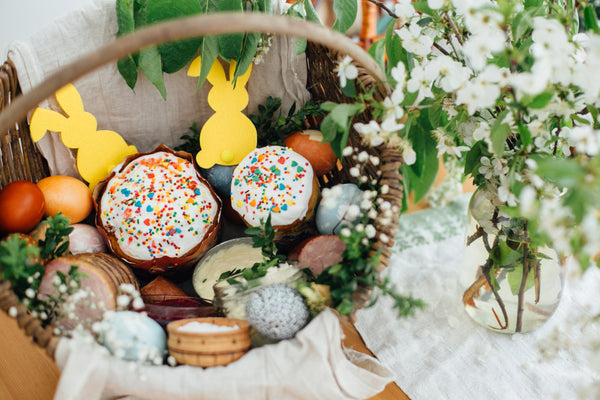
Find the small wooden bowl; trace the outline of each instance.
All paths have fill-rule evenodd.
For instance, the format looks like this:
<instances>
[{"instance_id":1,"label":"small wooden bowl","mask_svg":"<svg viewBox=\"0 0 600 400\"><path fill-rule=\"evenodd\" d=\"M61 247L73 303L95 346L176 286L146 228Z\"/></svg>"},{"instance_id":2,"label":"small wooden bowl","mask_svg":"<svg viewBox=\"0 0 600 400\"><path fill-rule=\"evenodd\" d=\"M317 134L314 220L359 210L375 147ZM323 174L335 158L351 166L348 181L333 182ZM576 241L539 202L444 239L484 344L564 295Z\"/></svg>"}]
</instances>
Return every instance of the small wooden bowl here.
<instances>
[{"instance_id":1,"label":"small wooden bowl","mask_svg":"<svg viewBox=\"0 0 600 400\"><path fill-rule=\"evenodd\" d=\"M212 317L207 318L190 318L171 322L167 325L169 354L179 363L195 366L207 367L226 365L242 357L249 349L251 345L250 332L250 326L247 321L227 318ZM205 333L180 331L177 328L194 321L202 323L208 323L221 326L233 326L237 325L239 329L229 331Z\"/></svg>"}]
</instances>

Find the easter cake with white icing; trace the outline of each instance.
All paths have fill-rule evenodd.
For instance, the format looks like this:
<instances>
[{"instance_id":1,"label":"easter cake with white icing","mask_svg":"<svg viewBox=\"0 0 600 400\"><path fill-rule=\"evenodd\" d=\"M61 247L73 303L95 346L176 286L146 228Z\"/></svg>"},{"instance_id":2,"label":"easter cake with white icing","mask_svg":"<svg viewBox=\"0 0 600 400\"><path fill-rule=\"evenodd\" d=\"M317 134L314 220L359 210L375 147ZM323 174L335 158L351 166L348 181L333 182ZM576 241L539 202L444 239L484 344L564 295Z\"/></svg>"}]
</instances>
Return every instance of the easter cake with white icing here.
<instances>
[{"instance_id":1,"label":"easter cake with white icing","mask_svg":"<svg viewBox=\"0 0 600 400\"><path fill-rule=\"evenodd\" d=\"M190 154L170 150L164 146L160 146L151 153L139 153L126 159L95 191L96 224L112 252L131 265L155 273L176 272L191 266L216 242L220 223L221 203L218 197L206 180L197 172Z\"/></svg>"},{"instance_id":2,"label":"easter cake with white icing","mask_svg":"<svg viewBox=\"0 0 600 400\"><path fill-rule=\"evenodd\" d=\"M237 212L248 226L260 226L261 222L265 222L270 214L272 225L280 239L284 236L295 236L309 228L314 218L314 211L319 195L318 183L310 163L303 157L288 147L276 146L267 146L256 149L247 155L234 169L231 184L231 205L233 210Z\"/></svg>"}]
</instances>

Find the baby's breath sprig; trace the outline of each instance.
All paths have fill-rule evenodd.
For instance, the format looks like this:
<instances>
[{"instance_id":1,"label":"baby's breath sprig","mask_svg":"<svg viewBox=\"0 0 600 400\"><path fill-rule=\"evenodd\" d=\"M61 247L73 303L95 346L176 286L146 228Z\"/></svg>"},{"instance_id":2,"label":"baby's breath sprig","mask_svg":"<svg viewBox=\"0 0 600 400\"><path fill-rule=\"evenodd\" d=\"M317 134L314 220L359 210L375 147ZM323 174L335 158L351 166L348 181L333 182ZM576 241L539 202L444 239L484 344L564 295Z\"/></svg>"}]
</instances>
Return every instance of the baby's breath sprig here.
<instances>
[{"instance_id":1,"label":"baby's breath sprig","mask_svg":"<svg viewBox=\"0 0 600 400\"><path fill-rule=\"evenodd\" d=\"M391 297L394 301L394 306L401 317L413 314L416 309L424 307L424 303L420 300L398 294L387 279L381 280L376 266L379 264L380 252L372 250L375 239L387 244L391 239L384 233L387 227L396 223L394 216L400 213L399 207L381 198L380 194L385 194L390 189L385 185L378 186L379 182L378 178L368 178L367 169L380 164L377 156L371 155L362 150L349 146L343 149L343 155L354 163L349 170L350 175L356 180L356 184L362 191L359 204L349 206L346 213L355 213L360 217L353 223L345 223L339 234L346 247L342 255L342 261L326 269L317 278L315 282L330 286L330 292L333 304L337 311L344 315L352 314L360 304L356 294L363 290L370 290L378 287L382 295ZM373 304L376 298L369 303Z\"/></svg>"}]
</instances>

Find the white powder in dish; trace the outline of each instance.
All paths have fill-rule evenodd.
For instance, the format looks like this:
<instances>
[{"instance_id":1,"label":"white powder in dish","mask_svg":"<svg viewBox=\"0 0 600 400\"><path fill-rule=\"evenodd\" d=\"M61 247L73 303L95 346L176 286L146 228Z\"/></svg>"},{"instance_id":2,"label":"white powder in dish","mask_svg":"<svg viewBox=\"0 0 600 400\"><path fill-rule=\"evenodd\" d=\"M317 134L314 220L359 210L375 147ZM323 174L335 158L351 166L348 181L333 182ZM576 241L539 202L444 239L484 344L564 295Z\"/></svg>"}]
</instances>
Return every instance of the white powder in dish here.
<instances>
[{"instance_id":1,"label":"white powder in dish","mask_svg":"<svg viewBox=\"0 0 600 400\"><path fill-rule=\"evenodd\" d=\"M240 329L238 325L230 326L218 325L210 323L202 323L197 321L193 321L181 326L177 329L178 331L196 333L211 333L232 331Z\"/></svg>"}]
</instances>

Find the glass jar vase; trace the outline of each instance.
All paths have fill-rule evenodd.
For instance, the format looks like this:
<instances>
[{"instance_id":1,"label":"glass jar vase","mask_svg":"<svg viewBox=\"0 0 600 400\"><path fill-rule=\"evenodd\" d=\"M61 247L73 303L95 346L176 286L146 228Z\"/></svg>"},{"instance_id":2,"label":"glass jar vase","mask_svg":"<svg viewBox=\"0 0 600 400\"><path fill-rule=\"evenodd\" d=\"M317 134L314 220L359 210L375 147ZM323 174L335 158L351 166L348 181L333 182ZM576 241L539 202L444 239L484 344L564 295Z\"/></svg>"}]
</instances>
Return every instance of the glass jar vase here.
<instances>
[{"instance_id":1,"label":"glass jar vase","mask_svg":"<svg viewBox=\"0 0 600 400\"><path fill-rule=\"evenodd\" d=\"M539 327L551 316L557 307L562 293L564 280L564 269L559 261L555 251L547 247L536 246L532 243L527 219L509 217L499 209L499 202L494 192L481 187L473 195L469 204L469 212L466 243L460 280L460 286L463 291L463 304L466 311L471 318L481 325L496 331L506 333L529 332Z\"/></svg>"}]
</instances>

